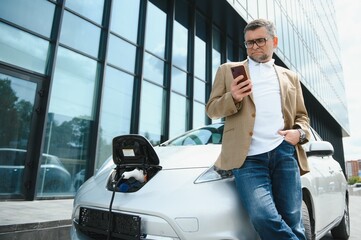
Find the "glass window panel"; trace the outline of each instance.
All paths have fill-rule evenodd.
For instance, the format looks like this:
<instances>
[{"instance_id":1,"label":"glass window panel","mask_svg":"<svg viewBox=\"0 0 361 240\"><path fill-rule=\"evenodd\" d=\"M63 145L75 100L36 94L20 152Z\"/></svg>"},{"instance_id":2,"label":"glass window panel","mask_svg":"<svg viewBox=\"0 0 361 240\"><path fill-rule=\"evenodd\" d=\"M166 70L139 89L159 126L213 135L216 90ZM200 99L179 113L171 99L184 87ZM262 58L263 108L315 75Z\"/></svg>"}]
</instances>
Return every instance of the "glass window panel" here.
<instances>
[{"instance_id":1,"label":"glass window panel","mask_svg":"<svg viewBox=\"0 0 361 240\"><path fill-rule=\"evenodd\" d=\"M214 80L218 68L221 64L221 35L219 30L213 28L212 40L213 40L212 59L212 85Z\"/></svg>"},{"instance_id":2,"label":"glass window panel","mask_svg":"<svg viewBox=\"0 0 361 240\"><path fill-rule=\"evenodd\" d=\"M145 48L159 57L164 58L165 52L165 47L166 25L166 14L152 3L148 1L147 12L146 34L145 37Z\"/></svg>"},{"instance_id":3,"label":"glass window panel","mask_svg":"<svg viewBox=\"0 0 361 240\"><path fill-rule=\"evenodd\" d=\"M0 60L29 70L45 74L49 47L49 42L9 26L1 22L0 23Z\"/></svg>"},{"instance_id":4,"label":"glass window panel","mask_svg":"<svg viewBox=\"0 0 361 240\"><path fill-rule=\"evenodd\" d=\"M76 140L74 139L81 137L77 135L77 128L84 127L83 123L74 119L68 122L64 121L60 126L55 123L52 124L52 138L53 148L51 148L51 154L47 153L43 153L40 158L40 167L37 176L37 187L36 197L46 197L65 196L74 195L74 190L72 182L72 176L70 171L75 170L73 162L69 160L73 157L69 154L73 149L69 146L74 146ZM73 131L72 136L65 137L64 131L68 131ZM82 129L79 129L82 133L83 134ZM88 128L84 131L87 132Z\"/></svg>"},{"instance_id":5,"label":"glass window panel","mask_svg":"<svg viewBox=\"0 0 361 240\"><path fill-rule=\"evenodd\" d=\"M36 32L50 38L53 21L55 6L54 4L47 1L41 0L34 0L30 1L26 0L1 0L0 17L30 30Z\"/></svg>"},{"instance_id":6,"label":"glass window panel","mask_svg":"<svg viewBox=\"0 0 361 240\"><path fill-rule=\"evenodd\" d=\"M173 54L172 58L173 64L185 70L187 70L187 61L188 41L188 30L179 23L175 21L174 23L173 44L173 50L172 54Z\"/></svg>"},{"instance_id":7,"label":"glass window panel","mask_svg":"<svg viewBox=\"0 0 361 240\"><path fill-rule=\"evenodd\" d=\"M97 62L91 59L75 53L69 50L60 47L58 51L54 76L54 80L52 88L49 112L72 117L78 117L86 119L94 119L93 110L94 97L98 78L98 66Z\"/></svg>"},{"instance_id":8,"label":"glass window panel","mask_svg":"<svg viewBox=\"0 0 361 240\"><path fill-rule=\"evenodd\" d=\"M94 102L98 77L98 66L97 62L66 49L59 47L58 52L50 103L44 143L43 155L52 157L63 170L55 179L48 171L39 170L38 177L38 188L37 197L75 194L75 189L72 180L84 175L85 164L89 161L90 133L94 118ZM41 160L46 162L50 160L46 157Z\"/></svg>"},{"instance_id":9,"label":"glass window panel","mask_svg":"<svg viewBox=\"0 0 361 240\"><path fill-rule=\"evenodd\" d=\"M0 188L0 193L2 197L5 196L12 195L18 197L20 195L24 195L23 179L26 160L27 151L23 149L9 148L0 148L0 171L1 175Z\"/></svg>"},{"instance_id":10,"label":"glass window panel","mask_svg":"<svg viewBox=\"0 0 361 240\"><path fill-rule=\"evenodd\" d=\"M0 185L0 196L13 196L17 198L21 195L23 198L24 194L23 177L25 169L27 168L26 161L29 138L31 137L31 133L37 93L37 84L28 80L29 76L24 79L0 73L0 147L0 172L1 176Z\"/></svg>"},{"instance_id":11,"label":"glass window panel","mask_svg":"<svg viewBox=\"0 0 361 240\"><path fill-rule=\"evenodd\" d=\"M268 19L267 12L267 0L258 0L258 11L259 15L258 18Z\"/></svg>"},{"instance_id":12,"label":"glass window panel","mask_svg":"<svg viewBox=\"0 0 361 240\"><path fill-rule=\"evenodd\" d=\"M273 1L275 0L267 0L267 10L268 18L266 18L274 22L275 21L274 12L274 3Z\"/></svg>"},{"instance_id":13,"label":"glass window panel","mask_svg":"<svg viewBox=\"0 0 361 240\"><path fill-rule=\"evenodd\" d=\"M194 79L194 99L195 99L201 102L205 102L205 82L202 81L198 79Z\"/></svg>"},{"instance_id":14,"label":"glass window panel","mask_svg":"<svg viewBox=\"0 0 361 240\"><path fill-rule=\"evenodd\" d=\"M227 60L228 62L233 61L237 61L234 58L234 48L232 38L231 40L228 36L227 38Z\"/></svg>"},{"instance_id":15,"label":"glass window panel","mask_svg":"<svg viewBox=\"0 0 361 240\"><path fill-rule=\"evenodd\" d=\"M160 143L162 132L162 128L163 102L163 88L157 86L153 84L146 81L143 81L142 85L141 102L139 129L140 134L144 135L154 146Z\"/></svg>"},{"instance_id":16,"label":"glass window panel","mask_svg":"<svg viewBox=\"0 0 361 240\"><path fill-rule=\"evenodd\" d=\"M28 141L35 100L35 96L37 87L36 83L0 73L0 123L0 146L2 147L20 149L26 149L28 146Z\"/></svg>"},{"instance_id":17,"label":"glass window panel","mask_svg":"<svg viewBox=\"0 0 361 240\"><path fill-rule=\"evenodd\" d=\"M198 77L202 79L205 79L205 75L206 59L206 45L204 41L197 37L195 37L194 59L194 74Z\"/></svg>"},{"instance_id":18,"label":"glass window panel","mask_svg":"<svg viewBox=\"0 0 361 240\"><path fill-rule=\"evenodd\" d=\"M194 101L193 108L193 128L197 128L205 125L205 105L198 102Z\"/></svg>"},{"instance_id":19,"label":"glass window panel","mask_svg":"<svg viewBox=\"0 0 361 240\"><path fill-rule=\"evenodd\" d=\"M130 132L131 113L132 107L134 76L133 76L120 71L108 66L106 69L106 77L103 84L103 90L100 117L100 126L98 134L98 141L96 165L96 169L100 167L103 163L112 153L112 139L118 135L127 134Z\"/></svg>"},{"instance_id":20,"label":"glass window panel","mask_svg":"<svg viewBox=\"0 0 361 240\"><path fill-rule=\"evenodd\" d=\"M206 68L206 26L204 18L198 14L196 16L196 33L194 51L194 73L197 77L202 79L205 80Z\"/></svg>"},{"instance_id":21,"label":"glass window panel","mask_svg":"<svg viewBox=\"0 0 361 240\"><path fill-rule=\"evenodd\" d=\"M76 179L81 173L89 159L90 132L93 121L75 115L70 113L66 115L56 112L49 112L48 114L46 126L43 153L41 159L41 167L38 172L37 179L37 192L36 197L70 196L75 194L75 190L72 179ZM51 168L55 168L52 172Z\"/></svg>"},{"instance_id":22,"label":"glass window panel","mask_svg":"<svg viewBox=\"0 0 361 240\"><path fill-rule=\"evenodd\" d=\"M90 55L98 58L99 45L100 39L100 32L101 32L100 28L80 18L69 12L65 11L63 21L62 28L60 36L60 42Z\"/></svg>"},{"instance_id":23,"label":"glass window panel","mask_svg":"<svg viewBox=\"0 0 361 240\"><path fill-rule=\"evenodd\" d=\"M291 63L293 63L293 65L297 67L297 63L295 49L297 46L298 41L295 40L295 35L293 34L295 34L294 30L292 26L289 26L289 31L290 29L289 33L290 39L290 49Z\"/></svg>"},{"instance_id":24,"label":"glass window panel","mask_svg":"<svg viewBox=\"0 0 361 240\"><path fill-rule=\"evenodd\" d=\"M221 53L214 49L212 49L212 84L213 84L218 67L221 65Z\"/></svg>"},{"instance_id":25,"label":"glass window panel","mask_svg":"<svg viewBox=\"0 0 361 240\"><path fill-rule=\"evenodd\" d=\"M135 68L136 51L136 47L133 45L111 34L110 35L109 39L108 54L108 61L109 63L119 67L132 73L134 72Z\"/></svg>"},{"instance_id":26,"label":"glass window panel","mask_svg":"<svg viewBox=\"0 0 361 240\"><path fill-rule=\"evenodd\" d=\"M234 1L234 3L236 7L237 12L239 12L241 16L245 19L247 19L248 18L247 13L247 0L236 0L238 1Z\"/></svg>"},{"instance_id":27,"label":"glass window panel","mask_svg":"<svg viewBox=\"0 0 361 240\"><path fill-rule=\"evenodd\" d=\"M113 1L112 3L111 26L111 30L124 37L135 43L137 42L137 38L139 13L140 0L123 0L121 1Z\"/></svg>"},{"instance_id":28,"label":"glass window panel","mask_svg":"<svg viewBox=\"0 0 361 240\"><path fill-rule=\"evenodd\" d=\"M163 80L164 62L161 60L148 53L145 53L144 57L144 61L143 76L148 80L150 80L161 85L163 85Z\"/></svg>"},{"instance_id":29,"label":"glass window panel","mask_svg":"<svg viewBox=\"0 0 361 240\"><path fill-rule=\"evenodd\" d=\"M285 56L289 59L290 59L290 41L289 36L288 21L285 15L283 13L282 15L282 25L283 25L282 29L283 33L284 51Z\"/></svg>"},{"instance_id":30,"label":"glass window panel","mask_svg":"<svg viewBox=\"0 0 361 240\"><path fill-rule=\"evenodd\" d=\"M188 70L188 37L189 31L188 33L189 25L189 6L187 2L183 1L175 1L175 19L173 29L173 43L172 58L173 64L180 68L184 70Z\"/></svg>"},{"instance_id":31,"label":"glass window panel","mask_svg":"<svg viewBox=\"0 0 361 240\"><path fill-rule=\"evenodd\" d=\"M88 1L80 0L67 0L69 1L65 1L66 7L67 7L84 16L90 19L99 24L102 24L103 11L104 7L104 0L86 0Z\"/></svg>"},{"instance_id":32,"label":"glass window panel","mask_svg":"<svg viewBox=\"0 0 361 240\"><path fill-rule=\"evenodd\" d=\"M250 0L246 1L248 2L248 13L251 17L251 19L255 19L258 18L258 1Z\"/></svg>"},{"instance_id":33,"label":"glass window panel","mask_svg":"<svg viewBox=\"0 0 361 240\"><path fill-rule=\"evenodd\" d=\"M283 44L284 40L283 38L284 38L282 27L282 22L281 11L279 5L275 4L275 21L274 23L277 31L278 39L278 49L284 52L284 48ZM279 52L278 53L279 55Z\"/></svg>"},{"instance_id":34,"label":"glass window panel","mask_svg":"<svg viewBox=\"0 0 361 240\"><path fill-rule=\"evenodd\" d=\"M186 98L175 93L171 93L170 110L169 134L169 139L183 133L186 131L186 121L187 117L186 112Z\"/></svg>"},{"instance_id":35,"label":"glass window panel","mask_svg":"<svg viewBox=\"0 0 361 240\"><path fill-rule=\"evenodd\" d=\"M172 69L172 81L171 86L172 90L182 94L185 95L186 95L187 81L187 74L184 72L174 67Z\"/></svg>"}]
</instances>

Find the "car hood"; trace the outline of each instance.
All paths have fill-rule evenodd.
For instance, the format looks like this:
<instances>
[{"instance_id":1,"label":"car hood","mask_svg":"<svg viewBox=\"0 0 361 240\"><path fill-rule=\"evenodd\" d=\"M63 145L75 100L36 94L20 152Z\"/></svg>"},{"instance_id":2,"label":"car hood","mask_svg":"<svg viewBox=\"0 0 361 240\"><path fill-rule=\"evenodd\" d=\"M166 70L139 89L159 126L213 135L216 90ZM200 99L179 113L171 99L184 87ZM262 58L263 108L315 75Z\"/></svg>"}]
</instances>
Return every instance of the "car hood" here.
<instances>
[{"instance_id":1,"label":"car hood","mask_svg":"<svg viewBox=\"0 0 361 240\"><path fill-rule=\"evenodd\" d=\"M218 157L220 153L221 149L221 145L216 145L211 144L207 145L182 146L180 146L155 147L155 150L160 160L160 165L164 169L194 168L199 168L208 167L212 166Z\"/></svg>"}]
</instances>

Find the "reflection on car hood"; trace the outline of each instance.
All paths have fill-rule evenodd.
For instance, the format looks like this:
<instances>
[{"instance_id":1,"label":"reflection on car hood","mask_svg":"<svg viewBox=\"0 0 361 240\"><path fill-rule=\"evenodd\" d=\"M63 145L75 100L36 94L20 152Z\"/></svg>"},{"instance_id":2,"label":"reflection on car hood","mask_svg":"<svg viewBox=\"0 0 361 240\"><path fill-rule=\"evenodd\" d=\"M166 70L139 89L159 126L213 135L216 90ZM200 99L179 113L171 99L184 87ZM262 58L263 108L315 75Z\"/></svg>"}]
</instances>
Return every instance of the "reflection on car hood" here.
<instances>
[{"instance_id":1,"label":"reflection on car hood","mask_svg":"<svg viewBox=\"0 0 361 240\"><path fill-rule=\"evenodd\" d=\"M221 149L221 145L219 144L215 145L208 145L181 146L155 147L155 150L160 160L160 164L163 169L188 168L209 167L213 165L217 158L219 154Z\"/></svg>"},{"instance_id":2,"label":"reflection on car hood","mask_svg":"<svg viewBox=\"0 0 361 240\"><path fill-rule=\"evenodd\" d=\"M157 146L153 148L157 154L160 161L159 165L162 166L162 169L170 169L193 168L206 168L212 166L220 153L221 149L221 144L210 144L208 145L203 145L181 146L168 146L164 147ZM107 172L115 167L111 156L98 170L96 173L97 176L103 172L109 173Z\"/></svg>"}]
</instances>

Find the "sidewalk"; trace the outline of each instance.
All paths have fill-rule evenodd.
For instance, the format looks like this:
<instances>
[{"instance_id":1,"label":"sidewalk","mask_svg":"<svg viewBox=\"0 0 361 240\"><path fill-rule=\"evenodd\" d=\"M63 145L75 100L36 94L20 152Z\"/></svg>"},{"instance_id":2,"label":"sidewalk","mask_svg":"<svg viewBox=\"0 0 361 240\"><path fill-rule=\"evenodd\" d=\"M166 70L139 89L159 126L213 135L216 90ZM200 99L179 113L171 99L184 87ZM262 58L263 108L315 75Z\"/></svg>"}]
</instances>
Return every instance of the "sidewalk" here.
<instances>
[{"instance_id":1,"label":"sidewalk","mask_svg":"<svg viewBox=\"0 0 361 240\"><path fill-rule=\"evenodd\" d=\"M69 231L71 224L71 215L73 199L69 199L65 200L52 200L30 201L12 201L0 202L0 239L5 240L49 240L67 240L70 238ZM361 239L361 195L350 195L350 205L351 235L349 240L357 240ZM320 240L331 240L333 239L330 233Z\"/></svg>"},{"instance_id":2,"label":"sidewalk","mask_svg":"<svg viewBox=\"0 0 361 240\"><path fill-rule=\"evenodd\" d=\"M65 200L51 200L29 201L10 201L0 202L0 239L5 240L53 240L67 240L70 238L69 231L71 224L71 215L73 199L69 199Z\"/></svg>"}]
</instances>

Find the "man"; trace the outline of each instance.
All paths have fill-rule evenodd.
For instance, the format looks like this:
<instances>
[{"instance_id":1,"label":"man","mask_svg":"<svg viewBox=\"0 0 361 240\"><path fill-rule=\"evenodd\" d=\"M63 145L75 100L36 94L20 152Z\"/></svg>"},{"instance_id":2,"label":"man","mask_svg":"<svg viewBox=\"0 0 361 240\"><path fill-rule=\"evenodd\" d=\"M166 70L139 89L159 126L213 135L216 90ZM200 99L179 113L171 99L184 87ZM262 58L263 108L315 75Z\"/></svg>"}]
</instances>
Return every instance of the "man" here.
<instances>
[{"instance_id":1,"label":"man","mask_svg":"<svg viewBox=\"0 0 361 240\"><path fill-rule=\"evenodd\" d=\"M309 120L303 99L302 91L299 80L296 74L289 70L275 65L272 58L273 52L277 47L278 41L273 23L262 19L251 21L244 29L245 44L248 56L247 60L240 62L226 63L220 66L216 75L213 88L206 108L209 118L225 118L225 122L221 153L214 166L223 170L232 170L239 196L256 230L262 239L278 240L287 239L306 239L301 215L302 205L302 196L300 175L309 171L305 153L300 145L308 141L310 136L309 127ZM249 79L244 81L245 76L241 75L233 79L231 68L239 65L244 65Z\"/></svg>"}]
</instances>

